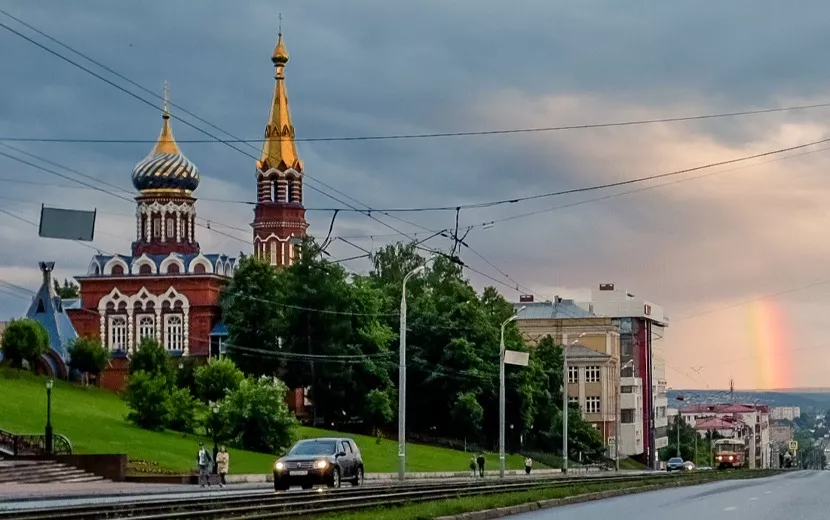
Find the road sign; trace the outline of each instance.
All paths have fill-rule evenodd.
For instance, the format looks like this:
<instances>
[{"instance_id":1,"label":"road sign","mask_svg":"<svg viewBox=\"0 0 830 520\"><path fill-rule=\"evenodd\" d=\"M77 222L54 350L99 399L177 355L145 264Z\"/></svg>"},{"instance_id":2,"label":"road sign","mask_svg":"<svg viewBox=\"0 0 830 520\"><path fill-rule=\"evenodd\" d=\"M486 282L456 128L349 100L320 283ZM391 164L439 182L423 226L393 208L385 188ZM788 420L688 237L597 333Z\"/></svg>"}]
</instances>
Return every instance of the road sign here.
<instances>
[{"instance_id":1,"label":"road sign","mask_svg":"<svg viewBox=\"0 0 830 520\"><path fill-rule=\"evenodd\" d=\"M527 366L529 363L529 353L525 352L515 351L509 350L505 350L504 355L504 363L514 365Z\"/></svg>"},{"instance_id":2,"label":"road sign","mask_svg":"<svg viewBox=\"0 0 830 520\"><path fill-rule=\"evenodd\" d=\"M796 451L798 448L798 441L794 440L790 440L792 441L789 441L789 449L792 451Z\"/></svg>"}]
</instances>

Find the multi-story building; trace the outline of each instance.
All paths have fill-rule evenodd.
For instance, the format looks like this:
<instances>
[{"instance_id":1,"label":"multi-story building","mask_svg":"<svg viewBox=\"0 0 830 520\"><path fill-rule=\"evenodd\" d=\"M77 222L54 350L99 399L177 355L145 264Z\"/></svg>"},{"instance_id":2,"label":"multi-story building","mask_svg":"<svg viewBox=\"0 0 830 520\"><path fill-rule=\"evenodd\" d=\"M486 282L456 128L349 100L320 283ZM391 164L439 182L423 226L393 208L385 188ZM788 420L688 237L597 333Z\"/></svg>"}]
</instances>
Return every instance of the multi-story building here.
<instances>
[{"instance_id":1,"label":"multi-story building","mask_svg":"<svg viewBox=\"0 0 830 520\"><path fill-rule=\"evenodd\" d=\"M801 415L800 407L794 406L789 406L787 407L772 407L770 416L771 420L786 420L793 421Z\"/></svg>"},{"instance_id":2,"label":"multi-story building","mask_svg":"<svg viewBox=\"0 0 830 520\"><path fill-rule=\"evenodd\" d=\"M698 424L700 420L724 419L728 418L736 420L746 425L746 432L742 434L747 442L749 468L770 468L770 411L768 406L745 404L725 403L727 404L695 405L683 408L680 412L685 422L691 424Z\"/></svg>"},{"instance_id":3,"label":"multi-story building","mask_svg":"<svg viewBox=\"0 0 830 520\"><path fill-rule=\"evenodd\" d=\"M777 446L783 447L788 446L790 441L794 439L794 426L786 424L773 423L770 424L770 434L769 432L770 442Z\"/></svg>"},{"instance_id":4,"label":"multi-story building","mask_svg":"<svg viewBox=\"0 0 830 520\"><path fill-rule=\"evenodd\" d=\"M558 344L566 346L569 373L568 395L571 402L579 405L584 418L596 427L603 435L604 441L609 448L613 447L617 437L616 427L619 410L619 332L612 319L597 316L581 308L571 300L556 299L555 301L543 302L524 301L515 305L517 309L524 307L519 313L516 324L528 344L535 345L544 337L549 336ZM620 438L621 447L626 444L626 439ZM621 448L620 456L627 454Z\"/></svg>"},{"instance_id":5,"label":"multi-story building","mask_svg":"<svg viewBox=\"0 0 830 520\"><path fill-rule=\"evenodd\" d=\"M595 315L613 318L620 331L620 363L623 368L621 378L633 384L627 386L640 389L642 400L642 415L635 409L622 408L625 419L634 417L642 421L641 431L643 436L642 449L635 442L634 453L626 453L651 467L657 467L658 450L668 445L667 430L668 426L665 363L662 353L664 332L670 321L659 305L637 297L628 291L616 289L614 284L601 284L598 290L592 290L590 302L578 303L582 308ZM627 404L637 404L629 399ZM631 428L636 434L637 428Z\"/></svg>"}]
</instances>

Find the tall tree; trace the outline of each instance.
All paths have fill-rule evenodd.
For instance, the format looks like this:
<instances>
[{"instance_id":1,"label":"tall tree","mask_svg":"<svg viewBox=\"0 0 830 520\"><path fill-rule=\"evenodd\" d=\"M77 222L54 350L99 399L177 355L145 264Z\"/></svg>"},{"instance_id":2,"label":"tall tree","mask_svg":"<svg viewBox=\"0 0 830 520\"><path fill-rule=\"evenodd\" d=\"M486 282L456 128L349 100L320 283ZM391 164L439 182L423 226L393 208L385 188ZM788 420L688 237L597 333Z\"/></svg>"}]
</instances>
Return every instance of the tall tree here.
<instances>
[{"instance_id":1,"label":"tall tree","mask_svg":"<svg viewBox=\"0 0 830 520\"><path fill-rule=\"evenodd\" d=\"M79 287L77 284L66 279L64 279L63 285L60 285L56 278L54 281L54 289L58 296L62 299L74 299L79 297Z\"/></svg>"},{"instance_id":2,"label":"tall tree","mask_svg":"<svg viewBox=\"0 0 830 520\"><path fill-rule=\"evenodd\" d=\"M69 366L85 375L90 374L99 375L107 365L110 359L110 352L103 346L98 338L84 337L80 337L75 339L69 349L70 359ZM86 378L84 378L85 383L86 385Z\"/></svg>"}]
</instances>

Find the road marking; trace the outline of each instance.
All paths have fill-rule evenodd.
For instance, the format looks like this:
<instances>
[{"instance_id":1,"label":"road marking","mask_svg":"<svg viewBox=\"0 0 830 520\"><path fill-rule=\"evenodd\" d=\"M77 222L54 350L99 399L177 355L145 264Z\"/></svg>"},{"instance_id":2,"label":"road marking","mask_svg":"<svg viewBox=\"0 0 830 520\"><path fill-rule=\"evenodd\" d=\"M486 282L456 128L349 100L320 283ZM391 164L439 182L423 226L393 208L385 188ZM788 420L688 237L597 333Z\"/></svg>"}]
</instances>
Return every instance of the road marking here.
<instances>
[{"instance_id":1,"label":"road marking","mask_svg":"<svg viewBox=\"0 0 830 520\"><path fill-rule=\"evenodd\" d=\"M765 494L771 494L771 491L765 491Z\"/></svg>"},{"instance_id":2,"label":"road marking","mask_svg":"<svg viewBox=\"0 0 830 520\"><path fill-rule=\"evenodd\" d=\"M758 500L758 498L756 497L752 497L748 500L753 501Z\"/></svg>"},{"instance_id":3,"label":"road marking","mask_svg":"<svg viewBox=\"0 0 830 520\"><path fill-rule=\"evenodd\" d=\"M736 507L732 506L725 508L724 511L732 511L737 509Z\"/></svg>"}]
</instances>

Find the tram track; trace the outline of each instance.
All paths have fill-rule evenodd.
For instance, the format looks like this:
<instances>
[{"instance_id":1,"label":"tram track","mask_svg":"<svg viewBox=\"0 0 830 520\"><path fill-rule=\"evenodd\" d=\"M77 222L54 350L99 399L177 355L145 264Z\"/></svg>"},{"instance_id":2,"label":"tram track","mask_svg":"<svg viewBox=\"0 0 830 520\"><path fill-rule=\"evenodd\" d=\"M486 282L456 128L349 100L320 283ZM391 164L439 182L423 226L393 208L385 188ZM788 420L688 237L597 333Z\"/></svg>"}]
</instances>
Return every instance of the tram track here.
<instances>
[{"instance_id":1,"label":"tram track","mask_svg":"<svg viewBox=\"0 0 830 520\"><path fill-rule=\"evenodd\" d=\"M464 497L525 491L540 488L566 488L595 483L633 483L666 479L683 479L684 475L653 474L625 476L616 475L569 478L558 477L525 479L507 482L427 483L397 485L383 488L358 488L326 489L300 493L263 491L230 495L129 501L64 507L0 511L0 520L41 520L59 518L69 520L100 520L121 519L144 520L183 519L195 520L240 519L246 520L308 516L378 507L394 506L409 503Z\"/></svg>"}]
</instances>

